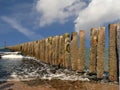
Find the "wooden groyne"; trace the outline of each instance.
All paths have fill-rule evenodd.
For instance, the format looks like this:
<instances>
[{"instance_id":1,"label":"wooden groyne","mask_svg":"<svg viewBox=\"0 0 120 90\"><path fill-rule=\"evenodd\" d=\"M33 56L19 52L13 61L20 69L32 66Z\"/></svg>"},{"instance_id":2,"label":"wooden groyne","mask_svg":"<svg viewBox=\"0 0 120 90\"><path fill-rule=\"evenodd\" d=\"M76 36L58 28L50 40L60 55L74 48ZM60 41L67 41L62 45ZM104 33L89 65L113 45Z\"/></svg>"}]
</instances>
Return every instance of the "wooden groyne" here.
<instances>
[{"instance_id":1,"label":"wooden groyne","mask_svg":"<svg viewBox=\"0 0 120 90\"><path fill-rule=\"evenodd\" d=\"M119 48L117 47L119 46L118 39L118 34L117 32L119 28L119 24L111 24L110 23L108 33L109 31L109 36L106 36L106 32L105 27L100 27L96 29L97 28L92 28L90 32L90 53L86 53L86 44L85 31L80 29L79 34L76 32L71 33L66 33L63 35L49 37L45 39L41 40L33 41L34 42L29 42L8 47L8 48L13 50L16 51L21 51L23 54L34 57L42 62L47 63L53 65L58 65L61 67L69 68L73 70L76 70L83 73L86 66L86 54L90 54L89 61L90 62L88 67L89 69L89 73L93 74L97 74L97 78L102 79L103 77L103 72L105 71L105 67L107 64L105 64L105 48L106 38L109 38L108 48L108 65L109 71L108 69L109 75L109 79L112 81L118 81L119 64L118 55Z\"/></svg>"}]
</instances>

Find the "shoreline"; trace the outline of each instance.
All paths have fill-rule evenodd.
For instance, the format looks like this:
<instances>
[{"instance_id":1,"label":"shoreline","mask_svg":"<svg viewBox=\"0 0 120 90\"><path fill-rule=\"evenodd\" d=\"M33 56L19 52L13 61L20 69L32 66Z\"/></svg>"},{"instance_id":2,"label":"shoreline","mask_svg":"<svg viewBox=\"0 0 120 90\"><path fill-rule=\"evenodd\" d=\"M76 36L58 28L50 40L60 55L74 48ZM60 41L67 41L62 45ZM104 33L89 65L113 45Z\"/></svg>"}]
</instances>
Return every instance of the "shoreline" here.
<instances>
[{"instance_id":1,"label":"shoreline","mask_svg":"<svg viewBox=\"0 0 120 90\"><path fill-rule=\"evenodd\" d=\"M119 84L115 83L117 84L113 83L103 83L91 81L89 82L75 81L71 81L59 80L53 79L55 80L39 80L23 81L12 81L0 82L0 90L119 90Z\"/></svg>"}]
</instances>

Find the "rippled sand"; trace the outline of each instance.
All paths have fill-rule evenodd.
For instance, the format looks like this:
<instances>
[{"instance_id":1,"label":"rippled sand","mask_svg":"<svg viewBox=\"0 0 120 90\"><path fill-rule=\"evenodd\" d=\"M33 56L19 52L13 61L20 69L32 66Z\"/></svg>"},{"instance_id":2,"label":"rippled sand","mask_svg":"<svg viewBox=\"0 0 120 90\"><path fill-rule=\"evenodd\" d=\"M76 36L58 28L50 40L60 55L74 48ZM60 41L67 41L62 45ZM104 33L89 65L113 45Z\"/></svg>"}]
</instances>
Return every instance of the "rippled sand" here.
<instances>
[{"instance_id":1,"label":"rippled sand","mask_svg":"<svg viewBox=\"0 0 120 90\"><path fill-rule=\"evenodd\" d=\"M117 84L108 83L104 83L90 82L86 82L74 81L70 81L54 80L49 80L51 81L47 80L33 80L35 81L21 82L17 82L13 81L7 82L0 82L0 90L118 90L119 88Z\"/></svg>"}]
</instances>

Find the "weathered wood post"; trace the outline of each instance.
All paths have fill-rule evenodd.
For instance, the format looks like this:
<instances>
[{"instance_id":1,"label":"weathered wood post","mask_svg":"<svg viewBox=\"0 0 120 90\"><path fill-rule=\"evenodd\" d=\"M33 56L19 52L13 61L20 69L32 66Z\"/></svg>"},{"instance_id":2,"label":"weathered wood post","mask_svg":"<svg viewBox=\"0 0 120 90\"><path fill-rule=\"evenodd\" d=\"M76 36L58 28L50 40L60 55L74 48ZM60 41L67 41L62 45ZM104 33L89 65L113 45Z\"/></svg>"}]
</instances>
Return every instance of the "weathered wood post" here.
<instances>
[{"instance_id":1,"label":"weathered wood post","mask_svg":"<svg viewBox=\"0 0 120 90\"><path fill-rule=\"evenodd\" d=\"M48 45L48 38L46 38L45 41L45 62L48 63L48 57L49 53L48 55L49 50Z\"/></svg>"},{"instance_id":2,"label":"weathered wood post","mask_svg":"<svg viewBox=\"0 0 120 90\"><path fill-rule=\"evenodd\" d=\"M57 36L55 36L54 39L54 56L53 54L54 65L57 65L56 55L57 51L57 49L56 45L57 47L56 43L57 41L56 40Z\"/></svg>"},{"instance_id":3,"label":"weathered wood post","mask_svg":"<svg viewBox=\"0 0 120 90\"><path fill-rule=\"evenodd\" d=\"M43 57L44 63L45 61L45 48L46 50L45 45L45 38L43 41L43 55L44 53Z\"/></svg>"},{"instance_id":4,"label":"weathered wood post","mask_svg":"<svg viewBox=\"0 0 120 90\"><path fill-rule=\"evenodd\" d=\"M52 57L53 65L55 65L55 48L56 46L55 41L56 37L54 36L52 40L52 44L53 52Z\"/></svg>"},{"instance_id":5,"label":"weathered wood post","mask_svg":"<svg viewBox=\"0 0 120 90\"><path fill-rule=\"evenodd\" d=\"M65 39L64 35L60 35L62 36L59 36L59 65L63 67L64 65L65 67L64 61L65 63L65 57L64 59L65 55Z\"/></svg>"},{"instance_id":6,"label":"weathered wood post","mask_svg":"<svg viewBox=\"0 0 120 90\"><path fill-rule=\"evenodd\" d=\"M16 45L18 46L18 51L20 51L20 44Z\"/></svg>"},{"instance_id":7,"label":"weathered wood post","mask_svg":"<svg viewBox=\"0 0 120 90\"><path fill-rule=\"evenodd\" d=\"M27 52L30 57L30 47L29 49L30 45L30 42L28 42L28 48ZM21 44L19 48L21 49Z\"/></svg>"},{"instance_id":8,"label":"weathered wood post","mask_svg":"<svg viewBox=\"0 0 120 90\"><path fill-rule=\"evenodd\" d=\"M29 41L27 44L27 52L26 50L28 56L30 54L29 47ZM19 52L20 50L20 45L19 47Z\"/></svg>"},{"instance_id":9,"label":"weathered wood post","mask_svg":"<svg viewBox=\"0 0 120 90\"><path fill-rule=\"evenodd\" d=\"M40 40L38 40L38 50L37 57L40 61L40 51L41 53L40 48Z\"/></svg>"},{"instance_id":10,"label":"weathered wood post","mask_svg":"<svg viewBox=\"0 0 120 90\"><path fill-rule=\"evenodd\" d=\"M24 53L26 56L26 43L24 43ZM16 50L19 50L17 48L19 47L17 46L16 45Z\"/></svg>"},{"instance_id":11,"label":"weathered wood post","mask_svg":"<svg viewBox=\"0 0 120 90\"><path fill-rule=\"evenodd\" d=\"M52 61L52 57L51 59L52 55L52 37L49 37L48 40L49 47L48 45L49 49L49 62L51 65Z\"/></svg>"},{"instance_id":12,"label":"weathered wood post","mask_svg":"<svg viewBox=\"0 0 120 90\"><path fill-rule=\"evenodd\" d=\"M43 40L41 40L41 60L43 63Z\"/></svg>"},{"instance_id":13,"label":"weathered wood post","mask_svg":"<svg viewBox=\"0 0 120 90\"><path fill-rule=\"evenodd\" d=\"M47 52L48 50L47 55L47 63L50 64L50 59L49 61L50 57L50 46L49 41L50 43L49 38L51 37L48 37L47 40Z\"/></svg>"},{"instance_id":14,"label":"weathered wood post","mask_svg":"<svg viewBox=\"0 0 120 90\"><path fill-rule=\"evenodd\" d=\"M31 46L29 41L28 45L28 49L29 55L28 53L29 57L31 53Z\"/></svg>"},{"instance_id":15,"label":"weathered wood post","mask_svg":"<svg viewBox=\"0 0 120 90\"><path fill-rule=\"evenodd\" d=\"M31 46L32 50L31 56L33 57L34 53L34 44L35 43L31 42Z\"/></svg>"},{"instance_id":16,"label":"weathered wood post","mask_svg":"<svg viewBox=\"0 0 120 90\"><path fill-rule=\"evenodd\" d=\"M98 38L97 51L97 78L103 78L104 67L105 63L104 64L105 60L105 27L99 27L98 30Z\"/></svg>"},{"instance_id":17,"label":"weathered wood post","mask_svg":"<svg viewBox=\"0 0 120 90\"><path fill-rule=\"evenodd\" d=\"M27 51L27 55L30 56L30 42L29 41L27 47L28 47Z\"/></svg>"},{"instance_id":18,"label":"weathered wood post","mask_svg":"<svg viewBox=\"0 0 120 90\"><path fill-rule=\"evenodd\" d=\"M39 52L40 54L39 45L39 41L40 40L36 41L36 58L39 59Z\"/></svg>"},{"instance_id":19,"label":"weathered wood post","mask_svg":"<svg viewBox=\"0 0 120 90\"><path fill-rule=\"evenodd\" d=\"M31 41L29 46L30 52L30 56L32 56L32 45ZM21 48L22 50L22 46L21 44Z\"/></svg>"},{"instance_id":20,"label":"weathered wood post","mask_svg":"<svg viewBox=\"0 0 120 90\"><path fill-rule=\"evenodd\" d=\"M56 48L57 50L56 45L57 47L56 42L56 36L54 36L53 39L53 65L56 65L56 55L57 51Z\"/></svg>"},{"instance_id":21,"label":"weathered wood post","mask_svg":"<svg viewBox=\"0 0 120 90\"><path fill-rule=\"evenodd\" d=\"M31 56L33 56L33 43L31 41Z\"/></svg>"},{"instance_id":22,"label":"weathered wood post","mask_svg":"<svg viewBox=\"0 0 120 90\"><path fill-rule=\"evenodd\" d=\"M25 42L23 45L23 53L25 53ZM17 51L17 47L16 45L16 49Z\"/></svg>"},{"instance_id":23,"label":"weathered wood post","mask_svg":"<svg viewBox=\"0 0 120 90\"><path fill-rule=\"evenodd\" d=\"M86 54L86 50L85 37L85 31L84 30L80 30L79 34L80 38L80 47L79 54L78 65L78 69L80 72L84 72L83 71L85 67Z\"/></svg>"},{"instance_id":24,"label":"weathered wood post","mask_svg":"<svg viewBox=\"0 0 120 90\"><path fill-rule=\"evenodd\" d=\"M34 41L34 56L37 60L36 56L37 52L37 41Z\"/></svg>"},{"instance_id":25,"label":"weathered wood post","mask_svg":"<svg viewBox=\"0 0 120 90\"><path fill-rule=\"evenodd\" d=\"M33 53L33 57L35 57L35 47L36 49L35 45L36 45L35 41L33 41L33 48L34 46Z\"/></svg>"},{"instance_id":26,"label":"weathered wood post","mask_svg":"<svg viewBox=\"0 0 120 90\"><path fill-rule=\"evenodd\" d=\"M109 79L112 81L117 81L118 79L118 71L119 73L118 68L118 63L117 50L117 24L110 24L109 27Z\"/></svg>"},{"instance_id":27,"label":"weathered wood post","mask_svg":"<svg viewBox=\"0 0 120 90\"><path fill-rule=\"evenodd\" d=\"M24 52L24 44L22 44L22 51L20 52ZM15 49L16 52L16 46L14 47Z\"/></svg>"},{"instance_id":28,"label":"weathered wood post","mask_svg":"<svg viewBox=\"0 0 120 90\"><path fill-rule=\"evenodd\" d=\"M40 48L39 46L40 51L40 55L39 58L40 56L40 61L42 61L42 40L40 40L39 44L40 42Z\"/></svg>"},{"instance_id":29,"label":"weathered wood post","mask_svg":"<svg viewBox=\"0 0 120 90\"><path fill-rule=\"evenodd\" d=\"M77 32L73 32L71 38L71 62L72 70L77 70L77 66L78 56L78 39Z\"/></svg>"},{"instance_id":30,"label":"weathered wood post","mask_svg":"<svg viewBox=\"0 0 120 90\"><path fill-rule=\"evenodd\" d=\"M64 47L64 53L63 53L65 56L64 63L64 67L69 68L70 68L71 64L70 63L70 35L71 34L68 33L64 34L65 41L64 39L65 42Z\"/></svg>"},{"instance_id":31,"label":"weathered wood post","mask_svg":"<svg viewBox=\"0 0 120 90\"><path fill-rule=\"evenodd\" d=\"M34 52L33 56L35 57L36 51L35 52L36 48L36 41L33 41L34 45Z\"/></svg>"},{"instance_id":32,"label":"weathered wood post","mask_svg":"<svg viewBox=\"0 0 120 90\"><path fill-rule=\"evenodd\" d=\"M24 54L27 55L27 50L28 46L27 48L27 43L25 43L25 47ZM18 49L18 46L17 47Z\"/></svg>"},{"instance_id":33,"label":"weathered wood post","mask_svg":"<svg viewBox=\"0 0 120 90\"><path fill-rule=\"evenodd\" d=\"M45 62L45 40L42 40L42 53L43 57L42 55L43 59L43 62Z\"/></svg>"},{"instance_id":34,"label":"weathered wood post","mask_svg":"<svg viewBox=\"0 0 120 90\"><path fill-rule=\"evenodd\" d=\"M94 28L91 29L90 38L91 36L90 41L90 67L89 70L90 68L89 72L93 74L97 73L96 72L97 60L97 30Z\"/></svg>"},{"instance_id":35,"label":"weathered wood post","mask_svg":"<svg viewBox=\"0 0 120 90\"><path fill-rule=\"evenodd\" d=\"M117 26L117 51L118 55L117 66L118 71L117 76L118 76L118 80L120 83L119 79L120 81L119 77L120 67L119 65L120 61L120 23L118 23Z\"/></svg>"},{"instance_id":36,"label":"weathered wood post","mask_svg":"<svg viewBox=\"0 0 120 90\"><path fill-rule=\"evenodd\" d=\"M59 47L60 45L59 44L60 36L55 36L55 58L54 56L55 60L55 65L59 65Z\"/></svg>"},{"instance_id":37,"label":"weathered wood post","mask_svg":"<svg viewBox=\"0 0 120 90\"><path fill-rule=\"evenodd\" d=\"M117 26L117 47L118 57L118 62L119 60L118 65L119 68L120 56L120 23L118 23Z\"/></svg>"}]
</instances>

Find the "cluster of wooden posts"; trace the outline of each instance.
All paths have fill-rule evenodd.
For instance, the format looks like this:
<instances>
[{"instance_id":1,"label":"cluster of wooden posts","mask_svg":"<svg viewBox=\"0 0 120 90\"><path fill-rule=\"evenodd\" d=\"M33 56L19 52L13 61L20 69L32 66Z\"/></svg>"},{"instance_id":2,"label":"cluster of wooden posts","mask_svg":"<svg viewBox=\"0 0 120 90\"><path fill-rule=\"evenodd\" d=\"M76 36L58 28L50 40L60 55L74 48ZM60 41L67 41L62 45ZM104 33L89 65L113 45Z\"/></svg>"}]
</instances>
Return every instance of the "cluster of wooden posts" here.
<instances>
[{"instance_id":1,"label":"cluster of wooden posts","mask_svg":"<svg viewBox=\"0 0 120 90\"><path fill-rule=\"evenodd\" d=\"M70 68L73 70L78 70L79 72L83 72L86 64L86 45L85 32L84 30L80 30L79 34L76 32L71 33L73 34L66 33L63 35L49 37L43 40L39 40L31 42L29 42L13 46L10 46L9 48L16 51L21 51L23 54L28 55L34 57L39 60L45 63L47 63L53 65L58 65L62 67L69 68ZM90 59L89 69L89 73L95 73L97 74L97 78L103 78L103 75L105 63L105 39L106 41L105 27L99 27L98 29L94 28L91 29L90 34L90 53L89 61ZM109 73L109 79L112 81L118 81L118 71L119 73L118 66L118 54L117 50L118 50L117 44L118 46L117 37L117 31L119 27L119 25L117 24L110 24L109 27L109 55L108 59ZM80 43L78 45L78 40L79 40ZM79 39L78 38L79 35Z\"/></svg>"}]
</instances>

